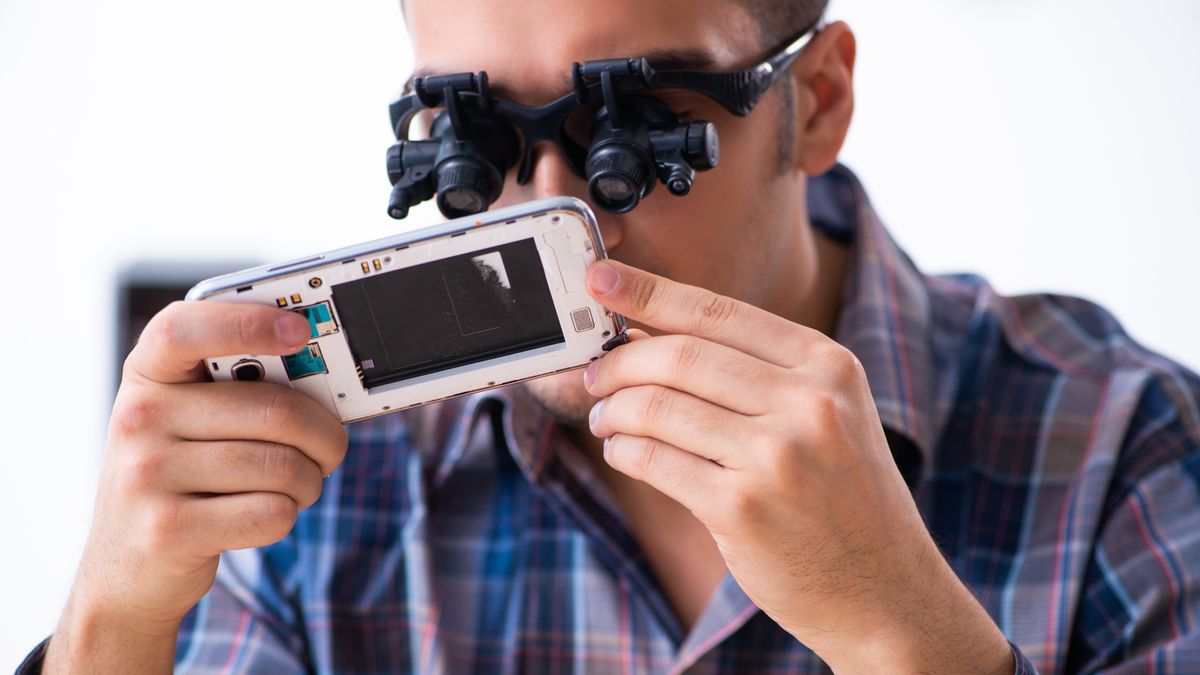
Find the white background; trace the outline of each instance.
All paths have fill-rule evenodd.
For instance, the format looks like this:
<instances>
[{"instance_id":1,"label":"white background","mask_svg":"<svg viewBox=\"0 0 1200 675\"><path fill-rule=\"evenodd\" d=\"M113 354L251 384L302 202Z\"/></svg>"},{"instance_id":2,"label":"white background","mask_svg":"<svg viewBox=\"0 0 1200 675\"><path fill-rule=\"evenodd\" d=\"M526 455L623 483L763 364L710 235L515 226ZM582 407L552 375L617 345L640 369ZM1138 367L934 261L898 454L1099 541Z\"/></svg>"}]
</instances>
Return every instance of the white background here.
<instances>
[{"instance_id":1,"label":"white background","mask_svg":"<svg viewBox=\"0 0 1200 675\"><path fill-rule=\"evenodd\" d=\"M277 259L392 233L398 227L382 214L388 190L382 160L390 139L385 108L409 72L410 57L396 1L281 0L180 2L143 0L0 0L0 266L7 298L0 313L0 413L5 433L0 470L0 670L9 669L55 625L86 533L112 389L113 295L116 271L136 260ZM1195 367L1200 366L1197 257L1200 235L1200 4L1187 0L1101 1L835 0L830 17L848 19L860 38L858 114L843 159L859 172L901 244L929 271L979 271L1008 293L1045 289L1085 295L1110 307L1137 337Z\"/></svg>"}]
</instances>

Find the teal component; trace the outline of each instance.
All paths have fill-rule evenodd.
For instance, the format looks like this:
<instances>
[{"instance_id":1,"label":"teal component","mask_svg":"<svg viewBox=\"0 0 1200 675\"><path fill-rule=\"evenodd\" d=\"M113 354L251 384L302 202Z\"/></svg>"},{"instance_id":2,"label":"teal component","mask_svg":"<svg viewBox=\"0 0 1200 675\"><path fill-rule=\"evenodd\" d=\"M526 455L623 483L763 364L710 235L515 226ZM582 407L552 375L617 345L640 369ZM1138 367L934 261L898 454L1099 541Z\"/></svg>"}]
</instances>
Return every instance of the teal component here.
<instances>
[{"instance_id":1,"label":"teal component","mask_svg":"<svg viewBox=\"0 0 1200 675\"><path fill-rule=\"evenodd\" d=\"M328 369L318 344L314 342L309 344L298 353L282 357L284 366L290 380L294 380L311 375L328 373Z\"/></svg>"},{"instance_id":2,"label":"teal component","mask_svg":"<svg viewBox=\"0 0 1200 675\"><path fill-rule=\"evenodd\" d=\"M310 337L317 338L337 332L337 325L333 318L329 302L322 303L294 310L306 318L310 325L311 332Z\"/></svg>"}]
</instances>

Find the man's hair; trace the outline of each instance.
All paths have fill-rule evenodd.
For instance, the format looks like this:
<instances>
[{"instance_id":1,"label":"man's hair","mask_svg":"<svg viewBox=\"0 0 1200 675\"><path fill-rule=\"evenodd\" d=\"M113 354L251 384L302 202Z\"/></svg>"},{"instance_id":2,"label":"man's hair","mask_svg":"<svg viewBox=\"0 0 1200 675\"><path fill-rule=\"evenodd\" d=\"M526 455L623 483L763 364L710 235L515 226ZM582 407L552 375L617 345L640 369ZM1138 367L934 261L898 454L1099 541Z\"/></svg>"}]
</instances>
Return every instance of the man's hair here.
<instances>
[{"instance_id":1,"label":"man's hair","mask_svg":"<svg viewBox=\"0 0 1200 675\"><path fill-rule=\"evenodd\" d=\"M737 4L741 5L755 21L758 29L761 46L765 49L779 49L817 21L828 5L828 0L732 0Z\"/></svg>"},{"instance_id":2,"label":"man's hair","mask_svg":"<svg viewBox=\"0 0 1200 675\"><path fill-rule=\"evenodd\" d=\"M732 0L742 6L754 20L758 31L759 43L765 56L767 51L780 49L819 19L828 5L828 0ZM795 113L795 90L791 78L783 77L774 86L780 95L780 124L777 142L776 164L778 172L785 172L793 162L792 150L794 145L796 132Z\"/></svg>"},{"instance_id":3,"label":"man's hair","mask_svg":"<svg viewBox=\"0 0 1200 675\"><path fill-rule=\"evenodd\" d=\"M827 7L829 0L731 0L746 10L754 20L758 31L759 44L765 57L766 52L780 49L819 19ZM781 122L777 143L776 167L778 172L785 172L793 161L792 153L795 137L795 90L790 78L784 77L772 87L779 90L781 105ZM406 18L405 0L399 0L402 17Z\"/></svg>"}]
</instances>

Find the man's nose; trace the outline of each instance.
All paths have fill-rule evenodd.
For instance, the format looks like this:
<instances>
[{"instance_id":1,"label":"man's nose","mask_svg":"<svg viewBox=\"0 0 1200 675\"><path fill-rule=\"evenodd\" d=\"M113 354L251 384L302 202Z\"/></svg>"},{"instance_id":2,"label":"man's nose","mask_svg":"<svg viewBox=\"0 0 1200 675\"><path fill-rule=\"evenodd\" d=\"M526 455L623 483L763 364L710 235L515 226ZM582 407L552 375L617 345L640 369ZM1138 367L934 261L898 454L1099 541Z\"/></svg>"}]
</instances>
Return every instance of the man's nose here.
<instances>
[{"instance_id":1,"label":"man's nose","mask_svg":"<svg viewBox=\"0 0 1200 675\"><path fill-rule=\"evenodd\" d=\"M561 195L573 196L582 199L586 198L586 182L574 174L560 151L543 143L535 148L531 159L532 171L530 183L524 187L530 189L530 199Z\"/></svg>"},{"instance_id":2,"label":"man's nose","mask_svg":"<svg viewBox=\"0 0 1200 675\"><path fill-rule=\"evenodd\" d=\"M511 170L503 193L496 206L505 206L550 196L571 196L587 201L586 181L573 172L562 153L556 148L544 143L536 147L531 158L532 170L529 182L523 186L516 183L517 167ZM622 230L616 218L606 213L596 213L599 229L606 248L611 251L618 245L622 237Z\"/></svg>"}]
</instances>

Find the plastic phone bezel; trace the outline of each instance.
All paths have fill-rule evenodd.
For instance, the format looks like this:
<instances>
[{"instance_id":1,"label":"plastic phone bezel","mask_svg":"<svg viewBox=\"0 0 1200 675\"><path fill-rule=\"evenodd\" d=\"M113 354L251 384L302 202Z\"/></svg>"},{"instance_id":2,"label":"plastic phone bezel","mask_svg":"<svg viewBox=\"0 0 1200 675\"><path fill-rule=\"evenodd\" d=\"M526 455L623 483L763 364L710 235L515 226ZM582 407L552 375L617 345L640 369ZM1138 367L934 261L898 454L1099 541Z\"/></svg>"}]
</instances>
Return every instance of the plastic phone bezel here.
<instances>
[{"instance_id":1,"label":"plastic phone bezel","mask_svg":"<svg viewBox=\"0 0 1200 675\"><path fill-rule=\"evenodd\" d=\"M567 319L572 308L563 308L564 298L582 298L578 291L567 293L566 279L560 279L561 289L551 288L567 347L542 348L414 379L411 383L400 383L369 389L354 390L347 394L347 375L358 376L345 371L345 358L336 375L333 370L314 381L288 379L280 357L245 354L209 358L203 363L214 380L230 380L229 366L249 357L263 362L267 369L267 380L308 393L346 424L392 412L585 366L589 362L603 355L603 346L625 332L625 319L591 301L596 328L583 344ZM497 242L496 235L520 231L506 226L516 224L535 226L537 219L561 213L579 218L586 233L589 253L596 260L607 257L593 213L583 201L568 197L551 197L454 220L408 232L279 263L265 265L205 280L193 287L186 296L189 301L206 300L256 302L274 305L257 287L269 285L268 296L290 297L292 289L303 297L313 297L306 280L322 270L340 269L349 262L428 244L431 251L458 236L476 232L478 238L489 232L489 241ZM326 354L326 344L341 343L349 354L344 331L314 339ZM548 267L545 242L537 241L544 267ZM459 254L455 252L427 258L423 262ZM462 382L469 380L477 384L459 390ZM326 396L317 385L323 382L329 388ZM448 381L461 384L454 387L438 386ZM523 233L507 240L512 241L527 237ZM473 240L463 238L463 245Z\"/></svg>"}]
</instances>

